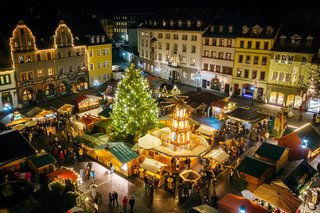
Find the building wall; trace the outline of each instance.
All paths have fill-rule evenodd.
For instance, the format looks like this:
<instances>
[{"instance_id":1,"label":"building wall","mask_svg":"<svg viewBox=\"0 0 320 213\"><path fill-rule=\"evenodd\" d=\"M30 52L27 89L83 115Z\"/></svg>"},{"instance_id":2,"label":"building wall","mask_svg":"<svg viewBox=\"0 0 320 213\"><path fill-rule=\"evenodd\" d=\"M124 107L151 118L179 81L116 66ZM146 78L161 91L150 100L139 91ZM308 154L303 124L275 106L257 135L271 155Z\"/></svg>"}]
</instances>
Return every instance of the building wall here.
<instances>
[{"instance_id":1,"label":"building wall","mask_svg":"<svg viewBox=\"0 0 320 213\"><path fill-rule=\"evenodd\" d=\"M7 69L9 70L1 71L0 72L0 111L4 111L13 109L17 107L18 107L18 101L17 96L16 83L15 79L14 70L13 70Z\"/></svg>"},{"instance_id":2,"label":"building wall","mask_svg":"<svg viewBox=\"0 0 320 213\"><path fill-rule=\"evenodd\" d=\"M256 38L236 37L236 45L234 62L233 75L233 95L247 96L252 98L252 94L254 93L254 98L262 101L265 99L267 92L268 72L270 63L271 49L273 45L273 39L267 38ZM255 43L260 41L260 47L258 50ZM264 43L268 44L266 48L264 48ZM249 46L249 42L251 42L251 49ZM256 75L254 77L254 71L256 71ZM258 60L254 61L256 56ZM244 45L240 46L243 41ZM246 59L250 58L250 60Z\"/></svg>"},{"instance_id":3,"label":"building wall","mask_svg":"<svg viewBox=\"0 0 320 213\"><path fill-rule=\"evenodd\" d=\"M112 45L110 44L99 44L95 45L92 45L88 46L87 59L88 57L88 65L89 73L90 85L91 87L99 85L111 79L112 77Z\"/></svg>"}]
</instances>

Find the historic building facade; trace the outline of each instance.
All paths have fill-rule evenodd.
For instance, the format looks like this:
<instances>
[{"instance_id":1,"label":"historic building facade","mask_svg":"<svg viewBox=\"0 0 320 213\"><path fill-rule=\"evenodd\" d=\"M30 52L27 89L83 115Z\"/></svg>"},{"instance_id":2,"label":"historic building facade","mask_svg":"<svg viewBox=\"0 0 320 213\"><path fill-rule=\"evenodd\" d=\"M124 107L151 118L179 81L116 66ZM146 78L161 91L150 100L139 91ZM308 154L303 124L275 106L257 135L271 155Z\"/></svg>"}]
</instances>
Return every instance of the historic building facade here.
<instances>
[{"instance_id":1,"label":"historic building facade","mask_svg":"<svg viewBox=\"0 0 320 213\"><path fill-rule=\"evenodd\" d=\"M168 80L172 82L180 82L189 85L199 87L201 86L201 76L200 72L202 67L201 63L202 45L202 35L208 25L200 20L190 21L192 20L147 20L139 27L138 32L139 37L138 50L140 58L138 65L147 71L154 75Z\"/></svg>"},{"instance_id":2,"label":"historic building facade","mask_svg":"<svg viewBox=\"0 0 320 213\"><path fill-rule=\"evenodd\" d=\"M256 99L260 101L264 101L266 97L267 91L267 80L270 61L271 51L274 41L276 34L276 30L274 26L258 26L260 25L249 26L243 25L240 30L240 33L236 37L236 44L234 64L233 73L233 85L232 87L233 95L241 96Z\"/></svg>"},{"instance_id":3,"label":"historic building facade","mask_svg":"<svg viewBox=\"0 0 320 213\"><path fill-rule=\"evenodd\" d=\"M232 74L234 57L235 49L235 37L234 26L230 24L231 25L221 24L215 23L215 25L211 25L204 34L202 40L202 68L201 70L202 88L208 89L224 93L229 94L232 84Z\"/></svg>"},{"instance_id":4,"label":"historic building facade","mask_svg":"<svg viewBox=\"0 0 320 213\"><path fill-rule=\"evenodd\" d=\"M24 105L36 101L38 102L64 95L73 91L87 89L88 87L88 76L86 52L86 45L76 45L74 36L68 26L63 21L57 22L57 27L51 37L53 42L49 43L47 48L38 48L36 44L41 42L41 37L37 40L28 26L20 20L12 33L10 40L11 53L15 69L18 99L20 103Z\"/></svg>"}]
</instances>

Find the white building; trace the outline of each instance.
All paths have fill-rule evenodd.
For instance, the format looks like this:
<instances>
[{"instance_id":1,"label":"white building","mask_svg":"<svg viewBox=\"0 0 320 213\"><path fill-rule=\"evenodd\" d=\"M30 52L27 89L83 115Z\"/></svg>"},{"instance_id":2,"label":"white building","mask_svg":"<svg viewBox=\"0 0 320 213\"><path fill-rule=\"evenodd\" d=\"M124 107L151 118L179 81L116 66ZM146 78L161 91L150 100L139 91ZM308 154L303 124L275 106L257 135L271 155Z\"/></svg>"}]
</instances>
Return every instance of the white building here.
<instances>
[{"instance_id":1,"label":"white building","mask_svg":"<svg viewBox=\"0 0 320 213\"><path fill-rule=\"evenodd\" d=\"M203 21L199 20L194 21L190 20L146 20L138 30L138 50L140 58L139 65L146 71L156 76L175 82L180 82L188 85L200 87L200 78L202 46L202 36L207 26Z\"/></svg>"},{"instance_id":2,"label":"white building","mask_svg":"<svg viewBox=\"0 0 320 213\"><path fill-rule=\"evenodd\" d=\"M234 61L235 45L235 38L234 29L233 25L211 25L203 35L202 50L202 63L201 76L202 82L201 87L203 88L221 92L229 94L231 88L232 82L232 73Z\"/></svg>"}]
</instances>

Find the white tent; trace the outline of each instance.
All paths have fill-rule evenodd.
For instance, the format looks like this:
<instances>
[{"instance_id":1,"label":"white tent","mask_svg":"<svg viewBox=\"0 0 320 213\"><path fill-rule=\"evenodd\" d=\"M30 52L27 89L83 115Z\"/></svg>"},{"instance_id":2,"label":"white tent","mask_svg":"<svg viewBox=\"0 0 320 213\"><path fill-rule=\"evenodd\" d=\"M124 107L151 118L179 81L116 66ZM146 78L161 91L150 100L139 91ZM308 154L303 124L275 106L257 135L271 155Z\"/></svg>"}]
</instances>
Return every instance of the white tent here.
<instances>
[{"instance_id":1,"label":"white tent","mask_svg":"<svg viewBox=\"0 0 320 213\"><path fill-rule=\"evenodd\" d=\"M224 150L220 149L217 149L219 150L213 149L215 150L212 150L203 157L206 158L211 158L216 161L220 163L226 160L226 158L227 160L229 156Z\"/></svg>"},{"instance_id":2,"label":"white tent","mask_svg":"<svg viewBox=\"0 0 320 213\"><path fill-rule=\"evenodd\" d=\"M146 170L156 174L157 173L160 171L161 167L163 167L167 166L167 165L159 161L152 159L146 158L144 162L141 165L142 168Z\"/></svg>"},{"instance_id":3,"label":"white tent","mask_svg":"<svg viewBox=\"0 0 320 213\"><path fill-rule=\"evenodd\" d=\"M152 149L157 146L160 146L161 144L161 140L158 138L152 135L148 134L144 135L146 136L141 137L138 141L138 143L139 147L140 147L144 149Z\"/></svg>"},{"instance_id":4,"label":"white tent","mask_svg":"<svg viewBox=\"0 0 320 213\"><path fill-rule=\"evenodd\" d=\"M205 135L210 136L216 131L214 128L201 124L200 126L196 131Z\"/></svg>"}]
</instances>

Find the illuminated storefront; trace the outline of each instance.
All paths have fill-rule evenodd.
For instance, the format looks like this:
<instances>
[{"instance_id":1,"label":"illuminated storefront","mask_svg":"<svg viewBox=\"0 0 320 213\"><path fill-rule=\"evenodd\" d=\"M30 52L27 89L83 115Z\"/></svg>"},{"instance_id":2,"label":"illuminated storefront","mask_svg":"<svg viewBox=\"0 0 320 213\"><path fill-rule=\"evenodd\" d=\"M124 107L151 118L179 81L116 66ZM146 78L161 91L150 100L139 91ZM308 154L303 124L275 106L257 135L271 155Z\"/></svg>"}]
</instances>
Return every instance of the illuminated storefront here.
<instances>
[{"instance_id":1,"label":"illuminated storefront","mask_svg":"<svg viewBox=\"0 0 320 213\"><path fill-rule=\"evenodd\" d=\"M318 98L314 98L316 99L310 99L309 103L308 108L309 111L317 113L320 112L320 99Z\"/></svg>"},{"instance_id":2,"label":"illuminated storefront","mask_svg":"<svg viewBox=\"0 0 320 213\"><path fill-rule=\"evenodd\" d=\"M299 108L302 103L302 97L299 95L292 95L294 94L287 95L283 94L285 93L279 92L271 92L270 95L269 99L269 103L273 104L289 106L293 106L295 108Z\"/></svg>"}]
</instances>

